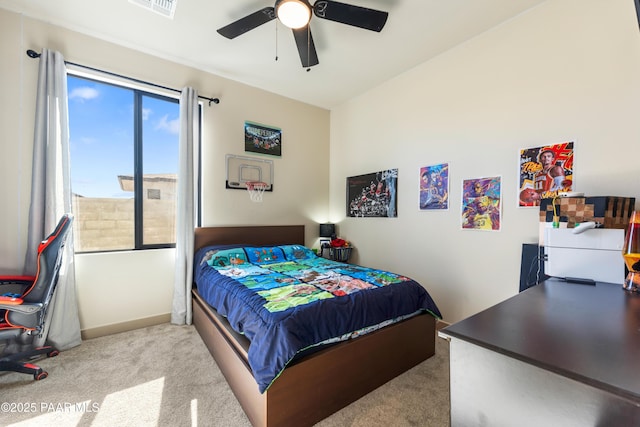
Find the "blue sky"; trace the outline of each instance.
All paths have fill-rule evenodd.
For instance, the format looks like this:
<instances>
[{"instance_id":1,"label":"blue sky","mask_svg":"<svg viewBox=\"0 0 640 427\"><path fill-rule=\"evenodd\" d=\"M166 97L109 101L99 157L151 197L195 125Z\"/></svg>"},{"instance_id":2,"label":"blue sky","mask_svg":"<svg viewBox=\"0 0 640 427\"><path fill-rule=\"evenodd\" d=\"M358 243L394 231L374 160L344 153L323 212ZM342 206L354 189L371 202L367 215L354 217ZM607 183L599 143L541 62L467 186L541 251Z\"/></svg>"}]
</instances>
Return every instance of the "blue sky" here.
<instances>
[{"instance_id":1,"label":"blue sky","mask_svg":"<svg viewBox=\"0 0 640 427\"><path fill-rule=\"evenodd\" d=\"M133 197L133 193L122 191L119 186L117 175L133 175L134 139L134 99L133 90L68 75L71 178L72 191L86 197ZM176 173L178 161L179 105L149 96L143 96L143 173L150 174Z\"/></svg>"}]
</instances>

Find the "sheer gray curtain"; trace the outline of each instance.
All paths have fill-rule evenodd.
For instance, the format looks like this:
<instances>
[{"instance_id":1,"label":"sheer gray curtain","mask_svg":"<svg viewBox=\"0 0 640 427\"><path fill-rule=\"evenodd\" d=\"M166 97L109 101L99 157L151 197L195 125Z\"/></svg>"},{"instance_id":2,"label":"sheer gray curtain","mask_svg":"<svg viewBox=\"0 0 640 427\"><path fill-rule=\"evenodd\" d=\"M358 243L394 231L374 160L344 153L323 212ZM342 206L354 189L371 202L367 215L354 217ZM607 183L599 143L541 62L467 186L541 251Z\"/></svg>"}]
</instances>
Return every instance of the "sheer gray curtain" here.
<instances>
[{"instance_id":1,"label":"sheer gray curtain","mask_svg":"<svg viewBox=\"0 0 640 427\"><path fill-rule=\"evenodd\" d=\"M195 89L187 87L183 89L180 99L180 121L179 160L176 224L176 246L174 292L171 317L171 323L180 325L192 323L191 289L193 276L193 259L194 231L198 209L197 187L196 182L198 175L199 143L199 120L198 95Z\"/></svg>"},{"instance_id":2,"label":"sheer gray curtain","mask_svg":"<svg viewBox=\"0 0 640 427\"><path fill-rule=\"evenodd\" d=\"M34 133L32 172L32 183L27 250L25 261L24 274L35 275L37 264L37 249L40 242L53 230L64 213L71 213L71 193L70 186L67 75L63 56L58 52L43 49L40 57ZM56 292L49 313L48 330L44 335L45 339L62 351L81 344L80 327L76 297L73 236L70 235L66 244Z\"/></svg>"}]
</instances>

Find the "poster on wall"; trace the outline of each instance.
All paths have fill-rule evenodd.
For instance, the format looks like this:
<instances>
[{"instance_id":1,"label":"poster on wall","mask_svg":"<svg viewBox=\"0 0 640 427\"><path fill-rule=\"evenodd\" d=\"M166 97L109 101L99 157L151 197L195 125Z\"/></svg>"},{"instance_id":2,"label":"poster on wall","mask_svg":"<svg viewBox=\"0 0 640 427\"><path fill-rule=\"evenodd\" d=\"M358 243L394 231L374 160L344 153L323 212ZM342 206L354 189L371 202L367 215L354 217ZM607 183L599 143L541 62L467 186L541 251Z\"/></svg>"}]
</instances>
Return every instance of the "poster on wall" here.
<instances>
[{"instance_id":1,"label":"poster on wall","mask_svg":"<svg viewBox=\"0 0 640 427\"><path fill-rule=\"evenodd\" d=\"M420 188L419 201L420 210L448 210L449 181L448 177L449 173L449 166L447 162L440 164L428 166L420 168Z\"/></svg>"},{"instance_id":2,"label":"poster on wall","mask_svg":"<svg viewBox=\"0 0 640 427\"><path fill-rule=\"evenodd\" d=\"M350 177L347 178L347 217L397 217L397 187L398 169L391 169L368 174Z\"/></svg>"},{"instance_id":3,"label":"poster on wall","mask_svg":"<svg viewBox=\"0 0 640 427\"><path fill-rule=\"evenodd\" d=\"M540 206L540 199L556 197L559 192L573 191L573 177L574 141L520 150L519 165L519 207Z\"/></svg>"},{"instance_id":4,"label":"poster on wall","mask_svg":"<svg viewBox=\"0 0 640 427\"><path fill-rule=\"evenodd\" d=\"M461 219L462 229L486 230L493 231L499 231L501 226L501 176L462 180L462 202Z\"/></svg>"},{"instance_id":5,"label":"poster on wall","mask_svg":"<svg viewBox=\"0 0 640 427\"><path fill-rule=\"evenodd\" d=\"M276 156L281 156L282 140L282 134L281 129L260 124L247 121L245 121L244 128L245 151Z\"/></svg>"}]
</instances>

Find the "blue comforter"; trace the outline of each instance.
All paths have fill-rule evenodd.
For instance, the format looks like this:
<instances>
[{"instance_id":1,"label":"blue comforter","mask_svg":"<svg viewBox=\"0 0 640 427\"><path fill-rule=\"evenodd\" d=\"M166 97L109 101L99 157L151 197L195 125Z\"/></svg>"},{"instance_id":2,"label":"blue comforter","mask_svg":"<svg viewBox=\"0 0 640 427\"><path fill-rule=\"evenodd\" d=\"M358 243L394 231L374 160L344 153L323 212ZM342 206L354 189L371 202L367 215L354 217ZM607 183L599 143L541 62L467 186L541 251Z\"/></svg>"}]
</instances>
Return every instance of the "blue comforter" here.
<instances>
[{"instance_id":1,"label":"blue comforter","mask_svg":"<svg viewBox=\"0 0 640 427\"><path fill-rule=\"evenodd\" d=\"M438 308L426 290L412 279L392 273L328 260L317 256L305 246L289 245L265 247L237 247L226 245L203 248L196 253L194 279L199 295L220 314L226 317L234 330L245 335L251 342L248 352L248 361L261 392L265 391L297 354L323 344L348 338L423 312L442 318Z\"/></svg>"}]
</instances>

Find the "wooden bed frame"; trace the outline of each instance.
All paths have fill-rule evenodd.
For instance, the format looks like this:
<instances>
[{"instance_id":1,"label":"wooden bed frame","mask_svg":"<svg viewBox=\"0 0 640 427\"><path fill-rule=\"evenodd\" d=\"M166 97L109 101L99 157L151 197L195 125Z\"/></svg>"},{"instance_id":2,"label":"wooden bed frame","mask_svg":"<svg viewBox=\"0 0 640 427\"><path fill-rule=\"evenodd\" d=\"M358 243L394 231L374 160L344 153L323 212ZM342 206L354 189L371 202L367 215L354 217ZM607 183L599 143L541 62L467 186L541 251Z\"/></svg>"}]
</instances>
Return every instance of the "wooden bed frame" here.
<instances>
[{"instance_id":1,"label":"wooden bed frame","mask_svg":"<svg viewBox=\"0 0 640 427\"><path fill-rule=\"evenodd\" d=\"M423 314L357 338L339 343L305 357L287 367L265 392L261 394L247 362L248 339L232 330L226 320L204 301L194 288L193 293L194 325L212 355L253 426L259 427L292 426L310 426L348 405L390 380L432 356L435 351L435 331L436 319L429 314ZM195 229L195 251L206 245L239 243L260 245L275 244L304 244L304 226L250 226L246 227L212 227Z\"/></svg>"}]
</instances>

